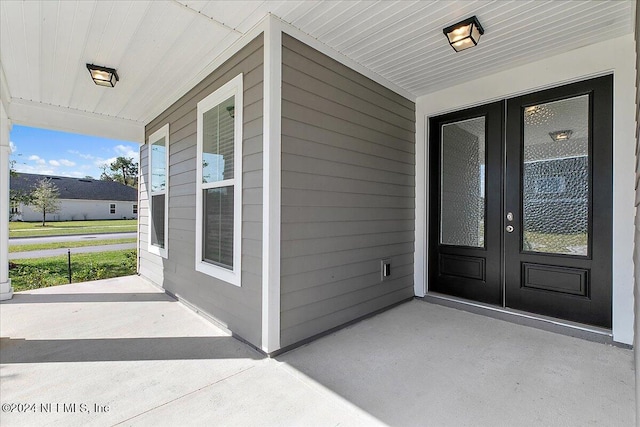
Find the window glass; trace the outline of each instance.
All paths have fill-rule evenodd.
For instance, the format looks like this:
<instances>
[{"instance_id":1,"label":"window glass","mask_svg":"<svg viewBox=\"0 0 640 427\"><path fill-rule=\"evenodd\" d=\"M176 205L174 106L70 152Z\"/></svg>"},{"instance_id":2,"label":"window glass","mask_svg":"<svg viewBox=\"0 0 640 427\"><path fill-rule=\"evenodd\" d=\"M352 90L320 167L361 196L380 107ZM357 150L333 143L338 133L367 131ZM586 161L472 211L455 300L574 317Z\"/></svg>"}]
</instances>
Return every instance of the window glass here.
<instances>
[{"instance_id":1,"label":"window glass","mask_svg":"<svg viewBox=\"0 0 640 427\"><path fill-rule=\"evenodd\" d=\"M203 114L203 145L202 168L203 168L202 179L202 183L211 183L235 178L234 177L234 115L235 111L234 102L234 97L231 97Z\"/></svg>"},{"instance_id":2,"label":"window glass","mask_svg":"<svg viewBox=\"0 0 640 427\"><path fill-rule=\"evenodd\" d=\"M523 215L523 230L522 249L526 251L546 253L587 256L589 251L589 213L591 161L589 157L589 94L527 107L523 111L524 130L523 185L522 211Z\"/></svg>"},{"instance_id":3,"label":"window glass","mask_svg":"<svg viewBox=\"0 0 640 427\"><path fill-rule=\"evenodd\" d=\"M151 198L151 217L151 244L163 248L165 247L165 197L164 193L159 195L153 195Z\"/></svg>"},{"instance_id":4,"label":"window glass","mask_svg":"<svg viewBox=\"0 0 640 427\"><path fill-rule=\"evenodd\" d=\"M242 240L242 172L243 74L239 74L197 103L197 139L196 222L195 270L236 286L241 286Z\"/></svg>"},{"instance_id":5,"label":"window glass","mask_svg":"<svg viewBox=\"0 0 640 427\"><path fill-rule=\"evenodd\" d=\"M484 232L486 203L485 198L485 116L472 119L456 122L443 125L441 129L441 206L440 243L447 245L478 247L484 247Z\"/></svg>"},{"instance_id":6,"label":"window glass","mask_svg":"<svg viewBox=\"0 0 640 427\"><path fill-rule=\"evenodd\" d=\"M202 183L207 184L203 190L203 241L202 260L229 269L233 269L234 223L234 182L227 182L234 179L234 156L235 150L234 119L235 113L234 100L233 96L203 113L203 122ZM223 181L229 185L217 184Z\"/></svg>"},{"instance_id":7,"label":"window glass","mask_svg":"<svg viewBox=\"0 0 640 427\"><path fill-rule=\"evenodd\" d=\"M233 186L229 186L204 190L204 201L203 205L204 211L203 256L203 260L228 268L233 268L234 201L234 190Z\"/></svg>"},{"instance_id":8,"label":"window glass","mask_svg":"<svg viewBox=\"0 0 640 427\"><path fill-rule=\"evenodd\" d=\"M151 192L161 191L165 189L166 185L166 149L165 138L163 137L151 145Z\"/></svg>"},{"instance_id":9,"label":"window glass","mask_svg":"<svg viewBox=\"0 0 640 427\"><path fill-rule=\"evenodd\" d=\"M169 124L165 125L148 137L150 142L149 151L148 178L147 182L149 194L148 231L149 235L148 246L148 250L152 253L167 258L168 233L166 220L168 216L168 192L169 188L168 179ZM138 214L138 206L136 203L133 207L133 213Z\"/></svg>"}]
</instances>

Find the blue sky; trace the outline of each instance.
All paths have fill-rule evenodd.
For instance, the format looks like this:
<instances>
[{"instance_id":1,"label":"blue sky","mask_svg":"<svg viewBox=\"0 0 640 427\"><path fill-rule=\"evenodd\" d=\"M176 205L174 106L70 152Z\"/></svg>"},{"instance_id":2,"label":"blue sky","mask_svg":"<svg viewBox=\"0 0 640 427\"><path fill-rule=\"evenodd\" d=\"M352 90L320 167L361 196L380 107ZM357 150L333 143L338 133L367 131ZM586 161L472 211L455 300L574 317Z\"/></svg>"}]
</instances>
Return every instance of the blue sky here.
<instances>
[{"instance_id":1,"label":"blue sky","mask_svg":"<svg viewBox=\"0 0 640 427\"><path fill-rule=\"evenodd\" d=\"M14 125L10 134L10 143L12 151L11 160L15 160L15 171L20 172L61 176L80 177L91 176L99 179L101 172L100 165L112 162L117 156L132 157L137 163L139 144L132 142L110 139Z\"/></svg>"}]
</instances>

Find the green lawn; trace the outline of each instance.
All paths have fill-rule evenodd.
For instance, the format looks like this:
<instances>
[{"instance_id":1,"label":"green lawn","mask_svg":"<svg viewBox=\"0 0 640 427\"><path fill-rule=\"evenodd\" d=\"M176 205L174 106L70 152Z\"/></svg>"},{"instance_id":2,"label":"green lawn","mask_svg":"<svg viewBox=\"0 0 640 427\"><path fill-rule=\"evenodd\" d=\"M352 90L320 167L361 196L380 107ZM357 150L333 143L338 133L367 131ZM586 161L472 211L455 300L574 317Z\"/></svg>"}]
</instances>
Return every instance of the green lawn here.
<instances>
[{"instance_id":1,"label":"green lawn","mask_svg":"<svg viewBox=\"0 0 640 427\"><path fill-rule=\"evenodd\" d=\"M41 236L106 233L117 232L133 232L137 231L137 220L107 220L85 221L73 221L47 222L45 227L42 227L41 222L9 222L9 238L15 238Z\"/></svg>"},{"instance_id":2,"label":"green lawn","mask_svg":"<svg viewBox=\"0 0 640 427\"><path fill-rule=\"evenodd\" d=\"M107 252L72 255L72 282L79 282L131 275L136 273L137 258L135 249ZM47 258L11 260L9 274L14 291L21 291L64 284L68 284L67 255Z\"/></svg>"},{"instance_id":3,"label":"green lawn","mask_svg":"<svg viewBox=\"0 0 640 427\"><path fill-rule=\"evenodd\" d=\"M107 239L94 240L94 239L78 241L66 242L41 243L37 244L13 245L9 245L9 252L23 252L41 250L65 248L71 248L91 246L95 246L116 244L135 243L137 238L133 238Z\"/></svg>"}]
</instances>

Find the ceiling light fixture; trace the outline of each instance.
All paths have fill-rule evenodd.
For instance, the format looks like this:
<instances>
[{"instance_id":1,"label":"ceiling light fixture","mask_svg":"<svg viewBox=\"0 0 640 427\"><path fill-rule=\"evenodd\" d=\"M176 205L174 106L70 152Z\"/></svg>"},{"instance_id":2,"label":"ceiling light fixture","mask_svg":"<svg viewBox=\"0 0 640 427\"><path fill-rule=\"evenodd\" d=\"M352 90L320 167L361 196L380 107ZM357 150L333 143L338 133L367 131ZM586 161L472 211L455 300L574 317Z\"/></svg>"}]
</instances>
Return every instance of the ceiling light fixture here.
<instances>
[{"instance_id":1,"label":"ceiling light fixture","mask_svg":"<svg viewBox=\"0 0 640 427\"><path fill-rule=\"evenodd\" d=\"M526 125L531 126L539 126L546 125L554 116L554 112L550 109L544 104L539 105L529 106L524 108L524 121Z\"/></svg>"},{"instance_id":2,"label":"ceiling light fixture","mask_svg":"<svg viewBox=\"0 0 640 427\"><path fill-rule=\"evenodd\" d=\"M119 79L118 75L115 69L96 65L92 64L85 64L90 73L91 77L96 85L108 87L114 87L116 83Z\"/></svg>"},{"instance_id":3,"label":"ceiling light fixture","mask_svg":"<svg viewBox=\"0 0 640 427\"><path fill-rule=\"evenodd\" d=\"M549 135L551 137L553 141L557 142L564 141L568 140L571 136L573 132L572 130L562 130L558 131L550 132Z\"/></svg>"},{"instance_id":4,"label":"ceiling light fixture","mask_svg":"<svg viewBox=\"0 0 640 427\"><path fill-rule=\"evenodd\" d=\"M443 32L446 36L450 44L455 51L458 52L477 45L479 41L480 36L484 34L484 30L478 20L476 16L473 16L443 29Z\"/></svg>"}]
</instances>

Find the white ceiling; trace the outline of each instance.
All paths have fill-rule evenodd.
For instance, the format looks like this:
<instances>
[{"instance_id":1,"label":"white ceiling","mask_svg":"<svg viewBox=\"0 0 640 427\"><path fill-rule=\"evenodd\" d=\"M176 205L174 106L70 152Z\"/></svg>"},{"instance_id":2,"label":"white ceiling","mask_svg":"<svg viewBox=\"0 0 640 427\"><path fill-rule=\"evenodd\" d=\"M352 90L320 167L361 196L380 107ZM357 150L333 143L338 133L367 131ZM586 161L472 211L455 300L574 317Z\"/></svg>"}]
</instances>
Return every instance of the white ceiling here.
<instances>
[{"instance_id":1,"label":"white ceiling","mask_svg":"<svg viewBox=\"0 0 640 427\"><path fill-rule=\"evenodd\" d=\"M415 96L419 96L490 73L633 32L634 0L604 1L486 1L216 1L107 1L22 1L2 0L0 4L0 77L5 98L10 97L9 116L18 123L27 121L38 111L42 124L57 128L56 118L70 112L81 118L101 119L104 124L92 133L108 133L116 126L137 128L152 120L157 106L176 100L184 83L191 81L230 45L257 24L267 13L271 13ZM456 54L447 44L441 29L475 13L486 30L478 47ZM93 84L85 67L86 62L117 68L120 80L115 89L106 89Z\"/></svg>"}]
</instances>

